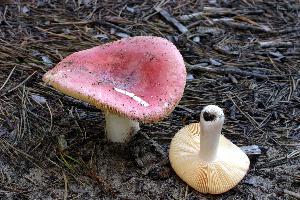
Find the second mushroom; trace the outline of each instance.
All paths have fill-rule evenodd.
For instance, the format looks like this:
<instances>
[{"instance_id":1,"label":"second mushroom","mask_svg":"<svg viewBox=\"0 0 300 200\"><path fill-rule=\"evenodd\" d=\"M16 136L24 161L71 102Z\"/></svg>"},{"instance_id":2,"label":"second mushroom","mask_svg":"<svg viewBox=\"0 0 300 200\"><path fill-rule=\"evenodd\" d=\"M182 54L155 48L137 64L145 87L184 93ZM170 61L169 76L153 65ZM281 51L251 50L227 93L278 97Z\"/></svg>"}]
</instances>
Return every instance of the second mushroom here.
<instances>
[{"instance_id":1,"label":"second mushroom","mask_svg":"<svg viewBox=\"0 0 300 200\"><path fill-rule=\"evenodd\" d=\"M200 117L200 123L191 124L183 128L176 134L172 140L169 153L170 162L174 170L179 177L196 190L202 193L218 194L223 193L229 190L239 183L243 178L248 170L250 162L248 157L242 150L227 139L220 133L224 122L224 115L223 111L220 107L213 105L208 105L202 111Z\"/></svg>"}]
</instances>

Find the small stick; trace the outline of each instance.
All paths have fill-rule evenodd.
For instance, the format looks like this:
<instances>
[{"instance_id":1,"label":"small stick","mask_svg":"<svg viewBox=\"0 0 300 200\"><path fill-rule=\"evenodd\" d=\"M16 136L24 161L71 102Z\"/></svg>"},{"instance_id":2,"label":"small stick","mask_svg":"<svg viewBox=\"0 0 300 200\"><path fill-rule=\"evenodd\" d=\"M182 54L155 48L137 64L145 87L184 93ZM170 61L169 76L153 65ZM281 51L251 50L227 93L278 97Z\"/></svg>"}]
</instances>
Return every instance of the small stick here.
<instances>
[{"instance_id":1,"label":"small stick","mask_svg":"<svg viewBox=\"0 0 300 200\"><path fill-rule=\"evenodd\" d=\"M68 185L67 187L68 183L66 175L64 171L62 171L63 176L65 185L64 199L65 200L67 200L68 190Z\"/></svg>"},{"instance_id":2,"label":"small stick","mask_svg":"<svg viewBox=\"0 0 300 200\"><path fill-rule=\"evenodd\" d=\"M18 152L26 157L34 160L35 159L31 156L15 148L8 143L10 142L7 142L4 138L0 137L0 141L1 140L5 143L6 143L8 147L9 147L15 151Z\"/></svg>"},{"instance_id":3,"label":"small stick","mask_svg":"<svg viewBox=\"0 0 300 200\"><path fill-rule=\"evenodd\" d=\"M163 9L158 7L159 8L155 8L155 10L161 14L166 20L170 22L178 28L181 33L183 33L183 34L188 32L188 29L179 22L168 13L168 11L164 10Z\"/></svg>"},{"instance_id":4,"label":"small stick","mask_svg":"<svg viewBox=\"0 0 300 200\"><path fill-rule=\"evenodd\" d=\"M52 114L51 109L47 102L46 101L46 105L49 111L50 115L50 125L48 133L49 131L49 134L52 130L53 122L53 118Z\"/></svg>"},{"instance_id":5,"label":"small stick","mask_svg":"<svg viewBox=\"0 0 300 200\"><path fill-rule=\"evenodd\" d=\"M264 132L260 127L260 126L257 121L250 116L247 112L243 112L243 111L236 103L233 99L230 94L226 94L226 95L229 99L236 107L242 114L243 115L251 122L256 129L260 131L264 134L265 134L265 130Z\"/></svg>"},{"instance_id":6,"label":"small stick","mask_svg":"<svg viewBox=\"0 0 300 200\"><path fill-rule=\"evenodd\" d=\"M21 86L22 85L34 75L36 75L34 74L38 71L35 71L22 82L13 88L8 91L8 93L9 93L14 90Z\"/></svg>"},{"instance_id":7,"label":"small stick","mask_svg":"<svg viewBox=\"0 0 300 200\"><path fill-rule=\"evenodd\" d=\"M237 15L236 18L247 22L259 27L264 29L262 26L255 22L243 16L239 15Z\"/></svg>"},{"instance_id":8,"label":"small stick","mask_svg":"<svg viewBox=\"0 0 300 200\"><path fill-rule=\"evenodd\" d=\"M17 66L15 66L10 73L6 80L3 84L1 88L0 87L0 92L6 84L10 78L12 74L16 67Z\"/></svg>"},{"instance_id":9,"label":"small stick","mask_svg":"<svg viewBox=\"0 0 300 200\"><path fill-rule=\"evenodd\" d=\"M277 48L281 47L284 48L290 48L298 45L296 44L291 43L293 42L276 41L266 41L264 42L259 42L257 43L260 47L265 48L274 48L272 47Z\"/></svg>"},{"instance_id":10,"label":"small stick","mask_svg":"<svg viewBox=\"0 0 300 200\"><path fill-rule=\"evenodd\" d=\"M114 39L116 40L120 40L114 36L110 34L98 27L96 27L99 31Z\"/></svg>"},{"instance_id":11,"label":"small stick","mask_svg":"<svg viewBox=\"0 0 300 200\"><path fill-rule=\"evenodd\" d=\"M52 23L46 26L64 26L71 25L69 26L75 25L79 25L94 24L100 24L100 21L98 20L88 20L90 21L85 21L69 22L64 22L56 23Z\"/></svg>"},{"instance_id":12,"label":"small stick","mask_svg":"<svg viewBox=\"0 0 300 200\"><path fill-rule=\"evenodd\" d=\"M286 189L284 189L284 193L288 194L295 197L296 198L300 199L300 193L293 192Z\"/></svg>"},{"instance_id":13,"label":"small stick","mask_svg":"<svg viewBox=\"0 0 300 200\"><path fill-rule=\"evenodd\" d=\"M63 37L69 39L77 39L77 38L73 36L69 36L61 34L57 34L43 29L39 27L33 27L39 30L47 33L55 36Z\"/></svg>"},{"instance_id":14,"label":"small stick","mask_svg":"<svg viewBox=\"0 0 300 200\"><path fill-rule=\"evenodd\" d=\"M90 176L94 181L95 183L96 181L96 183L102 191L106 194L106 192L102 187L97 180L89 170L88 172Z\"/></svg>"},{"instance_id":15,"label":"small stick","mask_svg":"<svg viewBox=\"0 0 300 200\"><path fill-rule=\"evenodd\" d=\"M21 195L28 198L31 196L23 194L22 193L24 192L15 188L10 187L2 185L0 185L0 187L2 187L6 189L11 189L9 190L15 191L19 193L21 194L19 195Z\"/></svg>"},{"instance_id":16,"label":"small stick","mask_svg":"<svg viewBox=\"0 0 300 200\"><path fill-rule=\"evenodd\" d=\"M192 71L194 70L198 71L214 73L219 74L236 74L244 76L250 76L262 79L266 79L270 78L266 75L263 75L251 72L244 71L239 69L231 68L216 68L206 67L199 65L191 65L186 67L188 71Z\"/></svg>"},{"instance_id":17,"label":"small stick","mask_svg":"<svg viewBox=\"0 0 300 200\"><path fill-rule=\"evenodd\" d=\"M189 15L183 15L178 18L182 21L184 21L195 20L203 18L204 16L212 18L218 18L223 16L232 15L244 14L253 15L257 15L265 13L265 11L263 10L257 10L239 11L235 12L229 11L217 12L219 11L211 12L207 12L205 9L204 12L193 13Z\"/></svg>"},{"instance_id":18,"label":"small stick","mask_svg":"<svg viewBox=\"0 0 300 200\"><path fill-rule=\"evenodd\" d=\"M132 33L129 31L114 24L109 22L104 21L100 21L102 22L100 23L108 26L111 26L127 34L132 36Z\"/></svg>"},{"instance_id":19,"label":"small stick","mask_svg":"<svg viewBox=\"0 0 300 200\"><path fill-rule=\"evenodd\" d=\"M223 21L219 21L220 23L224 25L235 29L248 30L255 31L259 32L272 33L272 31L267 30L263 28L251 25L249 25L241 23L232 23L227 21L221 20Z\"/></svg>"},{"instance_id":20,"label":"small stick","mask_svg":"<svg viewBox=\"0 0 300 200\"><path fill-rule=\"evenodd\" d=\"M112 194L114 194L113 189L105 182L104 181L104 180L99 177L96 173L91 170L83 160L80 156L79 158L81 161L89 171L89 173L90 173L104 184L111 190Z\"/></svg>"}]
</instances>

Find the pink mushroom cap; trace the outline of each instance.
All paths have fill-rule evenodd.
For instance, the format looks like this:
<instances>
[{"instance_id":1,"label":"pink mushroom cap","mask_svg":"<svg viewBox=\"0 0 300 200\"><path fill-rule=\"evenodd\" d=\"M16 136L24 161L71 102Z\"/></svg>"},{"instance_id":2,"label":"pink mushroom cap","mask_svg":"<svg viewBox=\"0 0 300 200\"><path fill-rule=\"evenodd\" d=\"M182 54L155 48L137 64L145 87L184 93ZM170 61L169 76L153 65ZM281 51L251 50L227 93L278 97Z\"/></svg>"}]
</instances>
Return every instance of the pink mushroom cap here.
<instances>
[{"instance_id":1,"label":"pink mushroom cap","mask_svg":"<svg viewBox=\"0 0 300 200\"><path fill-rule=\"evenodd\" d=\"M164 118L172 112L180 100L184 90L186 78L186 71L183 59L180 53L174 45L166 39L158 37L141 36L128 38L71 54L59 63L56 67L44 74L43 81L66 94L73 97L90 103L103 110L107 110L114 114L123 115L134 120L142 122L155 122Z\"/></svg>"}]
</instances>

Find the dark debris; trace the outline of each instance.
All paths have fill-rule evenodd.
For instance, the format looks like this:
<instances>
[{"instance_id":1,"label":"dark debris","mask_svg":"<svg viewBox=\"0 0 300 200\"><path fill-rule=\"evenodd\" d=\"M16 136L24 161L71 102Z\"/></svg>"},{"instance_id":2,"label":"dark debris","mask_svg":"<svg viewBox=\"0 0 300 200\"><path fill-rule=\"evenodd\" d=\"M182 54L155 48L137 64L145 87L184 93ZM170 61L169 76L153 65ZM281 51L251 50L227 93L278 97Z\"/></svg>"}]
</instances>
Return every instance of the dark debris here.
<instances>
[{"instance_id":1,"label":"dark debris","mask_svg":"<svg viewBox=\"0 0 300 200\"><path fill-rule=\"evenodd\" d=\"M71 1L0 0L0 165L0 199L29 199L33 198L50 199L63 199L64 195L71 199L205 199L294 199L299 195L300 99L299 82L300 78L299 11L300 5L298 1L257 1L237 0L221 1L217 0L197 1L97 1L93 0ZM136 141L131 149L113 145L105 141L104 115L94 107L67 97L61 93L43 83L41 79L42 75L65 57L77 51L83 50L125 37L148 35L164 37L172 41L179 49L186 63L187 70L192 78L188 79L183 97L178 107L165 119L155 124L141 124L141 132L148 135L149 140ZM172 138L177 131L185 125L199 121L199 114L203 107L210 104L216 104L224 109L226 118L223 134L239 146L258 145L262 153L254 158L246 178L236 187L223 195L204 195L186 186L173 171L169 165L167 151ZM57 147L57 136L62 134L66 136L69 148L62 154ZM92 179L91 172L76 162L84 155L84 161L103 181ZM65 194L65 180L68 184L68 190ZM126 155L130 151L134 156ZM62 160L62 155L69 165Z\"/></svg>"}]
</instances>

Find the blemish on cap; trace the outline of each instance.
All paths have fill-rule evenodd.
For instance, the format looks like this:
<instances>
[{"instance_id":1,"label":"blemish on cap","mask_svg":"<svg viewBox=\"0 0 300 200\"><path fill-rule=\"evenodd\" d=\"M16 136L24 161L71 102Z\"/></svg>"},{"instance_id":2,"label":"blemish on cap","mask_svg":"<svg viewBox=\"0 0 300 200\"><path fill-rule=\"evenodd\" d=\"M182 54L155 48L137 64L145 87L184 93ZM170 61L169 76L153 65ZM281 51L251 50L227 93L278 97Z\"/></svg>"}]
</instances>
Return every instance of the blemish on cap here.
<instances>
[{"instance_id":1,"label":"blemish on cap","mask_svg":"<svg viewBox=\"0 0 300 200\"><path fill-rule=\"evenodd\" d=\"M128 96L140 103L142 106L147 107L150 105L139 97L137 96L133 93L128 92L124 90L117 88L112 88L115 90L118 92L119 92Z\"/></svg>"},{"instance_id":2,"label":"blemish on cap","mask_svg":"<svg viewBox=\"0 0 300 200\"><path fill-rule=\"evenodd\" d=\"M60 69L58 72L53 74L54 75L50 75L46 76L44 82L47 83L51 81L54 77L62 73L62 72Z\"/></svg>"}]
</instances>

